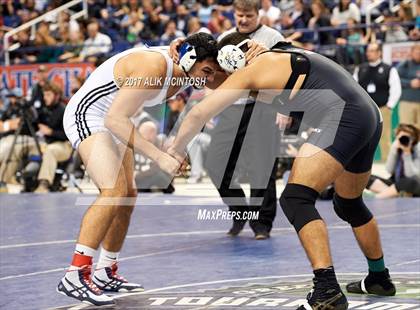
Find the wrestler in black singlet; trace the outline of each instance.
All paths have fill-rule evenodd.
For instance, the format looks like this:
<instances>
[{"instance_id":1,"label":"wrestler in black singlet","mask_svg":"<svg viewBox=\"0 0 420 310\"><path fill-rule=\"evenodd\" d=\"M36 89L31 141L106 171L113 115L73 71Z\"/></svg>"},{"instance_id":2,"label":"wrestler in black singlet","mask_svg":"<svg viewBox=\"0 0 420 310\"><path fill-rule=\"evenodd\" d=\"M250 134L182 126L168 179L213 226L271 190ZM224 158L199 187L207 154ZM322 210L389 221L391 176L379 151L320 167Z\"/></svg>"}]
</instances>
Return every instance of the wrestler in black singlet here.
<instances>
[{"instance_id":1,"label":"wrestler in black singlet","mask_svg":"<svg viewBox=\"0 0 420 310\"><path fill-rule=\"evenodd\" d=\"M355 173L361 173L369 171L372 165L375 151L381 136L382 126L382 118L380 112L375 103L365 91L344 68L324 56L291 46L282 42L273 47L269 52L288 53L292 55L292 74L282 94L276 97L273 103L278 111L284 114L300 111L304 113L302 122L314 129L307 142L320 147L326 151L344 166L347 171ZM307 75L300 89L294 97L290 98L291 91L301 73Z\"/></svg>"}]
</instances>

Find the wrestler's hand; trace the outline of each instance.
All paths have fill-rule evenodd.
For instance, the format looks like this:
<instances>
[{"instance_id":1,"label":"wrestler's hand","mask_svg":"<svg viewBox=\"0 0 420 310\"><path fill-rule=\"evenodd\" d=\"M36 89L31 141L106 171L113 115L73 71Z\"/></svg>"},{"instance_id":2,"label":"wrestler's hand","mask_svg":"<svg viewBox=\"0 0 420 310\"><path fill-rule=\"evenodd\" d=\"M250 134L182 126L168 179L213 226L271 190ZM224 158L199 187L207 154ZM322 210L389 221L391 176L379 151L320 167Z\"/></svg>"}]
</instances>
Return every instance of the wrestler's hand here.
<instances>
[{"instance_id":1,"label":"wrestler's hand","mask_svg":"<svg viewBox=\"0 0 420 310\"><path fill-rule=\"evenodd\" d=\"M186 38L180 38L173 40L170 45L169 54L169 55L171 58L175 63L179 63L179 54L178 50L180 46L184 43L185 39Z\"/></svg>"},{"instance_id":2,"label":"wrestler's hand","mask_svg":"<svg viewBox=\"0 0 420 310\"><path fill-rule=\"evenodd\" d=\"M256 42L257 41L251 40L247 43L248 45L248 50L246 53L246 62L248 63L252 63L258 55L268 50L268 49L264 44Z\"/></svg>"},{"instance_id":3,"label":"wrestler's hand","mask_svg":"<svg viewBox=\"0 0 420 310\"><path fill-rule=\"evenodd\" d=\"M174 148L170 147L169 147L167 151L167 153L173 157L179 162L181 163L179 169L178 173L183 175L186 170L188 165L187 159L187 155L185 153L181 153L175 150Z\"/></svg>"},{"instance_id":4,"label":"wrestler's hand","mask_svg":"<svg viewBox=\"0 0 420 310\"><path fill-rule=\"evenodd\" d=\"M182 163L170 155L162 152L157 161L157 163L160 169L172 176L176 174L180 168L181 164Z\"/></svg>"}]
</instances>

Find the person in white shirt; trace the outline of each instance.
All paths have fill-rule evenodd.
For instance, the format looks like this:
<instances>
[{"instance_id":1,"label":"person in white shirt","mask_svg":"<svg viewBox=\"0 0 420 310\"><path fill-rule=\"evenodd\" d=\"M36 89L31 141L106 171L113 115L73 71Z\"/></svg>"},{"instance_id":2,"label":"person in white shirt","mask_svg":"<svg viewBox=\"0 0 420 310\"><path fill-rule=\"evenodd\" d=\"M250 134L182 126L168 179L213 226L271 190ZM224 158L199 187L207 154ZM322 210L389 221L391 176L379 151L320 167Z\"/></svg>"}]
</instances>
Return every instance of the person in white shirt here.
<instances>
[{"instance_id":1,"label":"person in white shirt","mask_svg":"<svg viewBox=\"0 0 420 310\"><path fill-rule=\"evenodd\" d=\"M267 16L270 22L269 26L273 28L274 25L280 17L281 12L279 8L272 5L272 1L270 0L262 0L261 3L261 8L259 11L259 18Z\"/></svg>"},{"instance_id":2,"label":"person in white shirt","mask_svg":"<svg viewBox=\"0 0 420 310\"><path fill-rule=\"evenodd\" d=\"M87 26L88 38L84 42L84 47L80 54L79 61L97 62L98 58L110 52L112 48L112 42L111 38L107 35L99 32L99 23L95 20L90 21Z\"/></svg>"},{"instance_id":3,"label":"person in white shirt","mask_svg":"<svg viewBox=\"0 0 420 310\"><path fill-rule=\"evenodd\" d=\"M334 8L332 12L331 22L332 26L338 26L338 25L346 23L348 19L352 18L353 19L358 23L360 23L361 19L361 15L359 7L354 3L351 2L351 0L340 0L339 4L335 7Z\"/></svg>"},{"instance_id":4,"label":"person in white shirt","mask_svg":"<svg viewBox=\"0 0 420 310\"><path fill-rule=\"evenodd\" d=\"M382 60L382 54L380 44L373 43L368 45L366 53L368 62L361 65L354 71L354 77L358 82L369 94L378 106L380 108L383 119L383 130L380 145L382 157L385 161L385 157L389 152L391 144L391 111L397 104L401 96L401 83L398 72L395 68L386 64Z\"/></svg>"}]
</instances>

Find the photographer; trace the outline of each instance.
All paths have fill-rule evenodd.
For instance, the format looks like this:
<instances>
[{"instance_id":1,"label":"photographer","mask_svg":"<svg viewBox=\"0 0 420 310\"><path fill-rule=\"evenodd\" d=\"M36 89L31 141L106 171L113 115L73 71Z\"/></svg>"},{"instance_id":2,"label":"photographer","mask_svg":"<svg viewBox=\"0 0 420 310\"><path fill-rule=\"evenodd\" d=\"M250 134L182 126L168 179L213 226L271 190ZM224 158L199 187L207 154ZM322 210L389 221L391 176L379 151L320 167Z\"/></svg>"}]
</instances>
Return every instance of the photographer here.
<instances>
[{"instance_id":1,"label":"photographer","mask_svg":"<svg viewBox=\"0 0 420 310\"><path fill-rule=\"evenodd\" d=\"M25 105L22 97L23 95L21 89L15 88L6 95L9 100L9 105L2 115L0 122L0 186L2 191L6 191L6 183L15 183L14 176L18 168L19 163L25 154L37 154L35 143L34 139L30 135L30 131L26 123L23 124L20 132L16 139L15 145L13 144L16 130L19 128L24 114L35 124L34 117L34 113L31 108ZM11 155L10 152L14 149ZM8 158L10 153L9 161Z\"/></svg>"},{"instance_id":2,"label":"photographer","mask_svg":"<svg viewBox=\"0 0 420 310\"><path fill-rule=\"evenodd\" d=\"M59 162L67 161L70 157L72 153L72 149L70 144L67 140L63 127L64 105L60 102L61 92L56 86L47 85L43 87L45 107L40 112L39 117L38 132L44 137L46 145L43 146L43 152L42 161L38 177L39 184L35 192L40 193L44 193L49 192L49 188L52 184L54 179L56 167Z\"/></svg>"},{"instance_id":3,"label":"photographer","mask_svg":"<svg viewBox=\"0 0 420 310\"><path fill-rule=\"evenodd\" d=\"M377 193L376 198L389 198L396 197L403 193L410 196L420 196L420 146L418 142L419 138L419 131L414 125L400 124L397 130L396 139L392 145L387 159L386 166L387 171L392 175L390 179L386 180L375 176L372 176L367 188L376 193Z\"/></svg>"},{"instance_id":4,"label":"photographer","mask_svg":"<svg viewBox=\"0 0 420 310\"><path fill-rule=\"evenodd\" d=\"M36 82L28 92L28 96L30 104L34 106L37 110L41 109L44 105L43 90L46 85L50 83L48 79L48 71L46 66L41 64L38 68L36 76Z\"/></svg>"}]
</instances>

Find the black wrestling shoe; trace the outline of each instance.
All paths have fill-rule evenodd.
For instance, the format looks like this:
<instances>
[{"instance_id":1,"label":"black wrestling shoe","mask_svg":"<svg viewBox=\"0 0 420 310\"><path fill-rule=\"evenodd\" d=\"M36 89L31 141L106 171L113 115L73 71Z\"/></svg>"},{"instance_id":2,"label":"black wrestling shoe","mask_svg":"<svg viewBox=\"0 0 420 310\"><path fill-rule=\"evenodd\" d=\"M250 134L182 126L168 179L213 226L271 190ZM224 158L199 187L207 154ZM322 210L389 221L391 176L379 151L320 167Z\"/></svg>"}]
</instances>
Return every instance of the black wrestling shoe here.
<instances>
[{"instance_id":1,"label":"black wrestling shoe","mask_svg":"<svg viewBox=\"0 0 420 310\"><path fill-rule=\"evenodd\" d=\"M258 222L252 221L250 221L250 226L253 231L255 235L255 239L258 240L265 240L269 238L270 238L270 230L264 225Z\"/></svg>"},{"instance_id":2,"label":"black wrestling shoe","mask_svg":"<svg viewBox=\"0 0 420 310\"><path fill-rule=\"evenodd\" d=\"M246 221L233 221L233 224L231 228L228 232L227 234L230 236L235 237L242 231L246 223Z\"/></svg>"},{"instance_id":3,"label":"black wrestling shoe","mask_svg":"<svg viewBox=\"0 0 420 310\"><path fill-rule=\"evenodd\" d=\"M371 272L370 270L368 276L360 281L356 282L349 283L346 287L347 292L351 293L360 294L372 294L382 296L394 296L396 293L396 289L390 277L388 269L386 269L382 272Z\"/></svg>"},{"instance_id":4,"label":"black wrestling shoe","mask_svg":"<svg viewBox=\"0 0 420 310\"><path fill-rule=\"evenodd\" d=\"M265 240L270 238L270 235L268 231L261 231L257 233L255 233L255 239L258 240Z\"/></svg>"},{"instance_id":5,"label":"black wrestling shoe","mask_svg":"<svg viewBox=\"0 0 420 310\"><path fill-rule=\"evenodd\" d=\"M329 281L324 280L320 280L313 278L314 286L310 293L307 296L307 301L296 310L344 310L348 309L348 304L347 299L337 283L332 283Z\"/></svg>"}]
</instances>

